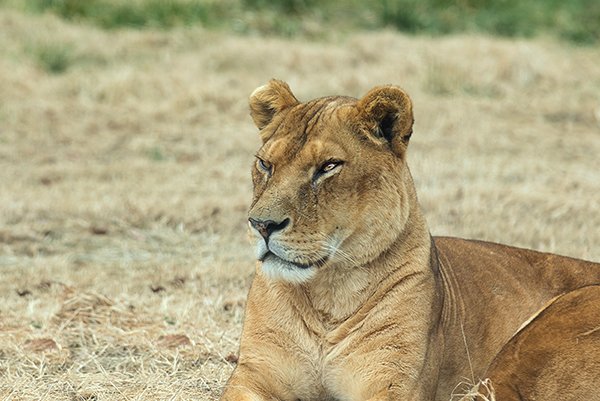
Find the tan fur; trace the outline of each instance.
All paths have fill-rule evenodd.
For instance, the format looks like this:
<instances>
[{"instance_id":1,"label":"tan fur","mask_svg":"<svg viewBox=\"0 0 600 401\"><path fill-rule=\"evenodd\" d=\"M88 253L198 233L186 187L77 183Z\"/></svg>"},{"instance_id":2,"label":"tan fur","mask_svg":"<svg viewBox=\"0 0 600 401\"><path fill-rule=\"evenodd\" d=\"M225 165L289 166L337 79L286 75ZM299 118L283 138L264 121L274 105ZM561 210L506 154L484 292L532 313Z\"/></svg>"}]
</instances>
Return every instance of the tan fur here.
<instances>
[{"instance_id":1,"label":"tan fur","mask_svg":"<svg viewBox=\"0 0 600 401\"><path fill-rule=\"evenodd\" d=\"M481 378L490 362L522 324L554 296L593 283L600 283L600 264L495 244L451 238L431 238L419 205L405 158L413 122L412 107L409 97L395 86L376 87L359 100L345 97L328 97L300 104L284 82L274 81L256 90L250 98L251 113L263 141L253 170L254 196L249 214L259 262L248 298L239 362L223 393L222 401L243 400L448 400L455 385L466 377ZM265 241L266 226L274 230Z\"/></svg>"},{"instance_id":2,"label":"tan fur","mask_svg":"<svg viewBox=\"0 0 600 401\"><path fill-rule=\"evenodd\" d=\"M539 400L565 401L578 400L595 401L600 400L600 393L597 389L597 385L600 381L600 286L589 286L575 290L556 298L549 306L545 308L526 326L521 329L502 349L485 374L493 384L495 399L503 401ZM481 388L480 393L485 397L488 392ZM481 397L476 400L485 399Z\"/></svg>"}]
</instances>

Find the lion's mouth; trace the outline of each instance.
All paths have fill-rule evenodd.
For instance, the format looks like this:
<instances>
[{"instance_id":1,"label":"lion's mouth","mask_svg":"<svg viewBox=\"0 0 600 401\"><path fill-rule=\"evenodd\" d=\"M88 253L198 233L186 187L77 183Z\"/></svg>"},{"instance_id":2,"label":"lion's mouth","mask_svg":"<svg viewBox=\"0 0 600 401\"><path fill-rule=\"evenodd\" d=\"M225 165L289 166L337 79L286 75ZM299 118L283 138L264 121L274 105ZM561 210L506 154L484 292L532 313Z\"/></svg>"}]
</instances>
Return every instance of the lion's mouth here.
<instances>
[{"instance_id":1,"label":"lion's mouth","mask_svg":"<svg viewBox=\"0 0 600 401\"><path fill-rule=\"evenodd\" d=\"M270 251L268 251L258 260L263 262L270 258L273 258L294 266L301 269L308 269L312 267L320 267L324 265L327 261L329 257L324 257L317 260L313 262L305 263L301 263L288 260L282 258Z\"/></svg>"}]
</instances>

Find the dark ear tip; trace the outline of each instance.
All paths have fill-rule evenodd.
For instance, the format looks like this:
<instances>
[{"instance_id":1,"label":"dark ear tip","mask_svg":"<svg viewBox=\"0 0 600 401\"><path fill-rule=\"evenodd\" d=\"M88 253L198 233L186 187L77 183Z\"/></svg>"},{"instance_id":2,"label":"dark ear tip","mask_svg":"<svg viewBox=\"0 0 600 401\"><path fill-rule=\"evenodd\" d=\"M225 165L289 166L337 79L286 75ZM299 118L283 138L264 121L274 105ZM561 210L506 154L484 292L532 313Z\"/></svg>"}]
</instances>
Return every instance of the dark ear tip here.
<instances>
[{"instance_id":1,"label":"dark ear tip","mask_svg":"<svg viewBox=\"0 0 600 401\"><path fill-rule=\"evenodd\" d=\"M408 133L403 136L402 139L405 144L408 144L413 133L413 131L412 126ZM414 124L414 121L413 122Z\"/></svg>"},{"instance_id":2,"label":"dark ear tip","mask_svg":"<svg viewBox=\"0 0 600 401\"><path fill-rule=\"evenodd\" d=\"M383 118L379 122L378 127L378 131L382 133L383 137L388 141L391 141L394 135L394 126L398 117L394 111L389 113L385 114Z\"/></svg>"}]
</instances>

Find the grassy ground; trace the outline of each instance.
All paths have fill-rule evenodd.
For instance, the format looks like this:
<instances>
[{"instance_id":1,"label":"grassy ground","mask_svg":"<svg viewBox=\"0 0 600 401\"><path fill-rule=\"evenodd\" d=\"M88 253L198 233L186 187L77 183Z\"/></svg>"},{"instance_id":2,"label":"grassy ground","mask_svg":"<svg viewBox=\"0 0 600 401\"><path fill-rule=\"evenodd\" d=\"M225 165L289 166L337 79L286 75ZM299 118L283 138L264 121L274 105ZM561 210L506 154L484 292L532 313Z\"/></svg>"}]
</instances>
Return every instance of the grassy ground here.
<instances>
[{"instance_id":1,"label":"grassy ground","mask_svg":"<svg viewBox=\"0 0 600 401\"><path fill-rule=\"evenodd\" d=\"M200 24L205 27L219 28L240 33L251 33L319 37L328 36L334 30L378 29L389 27L405 32L439 34L454 32L483 32L504 36L521 36L547 35L578 43L598 43L600 39L600 3L596 0L555 0L533 1L507 0L377 0L371 1L351 0L104 0L0 0L0 4L32 12L51 12L70 20L90 22L105 28L132 27L144 28L153 27L169 28L175 26Z\"/></svg>"},{"instance_id":2,"label":"grassy ground","mask_svg":"<svg viewBox=\"0 0 600 401\"><path fill-rule=\"evenodd\" d=\"M246 292L253 272L253 256L245 235L245 215L250 196L249 166L259 141L247 112L246 98L252 90L274 76L287 80L301 100L334 93L359 96L378 83L397 83L409 90L415 103L416 123L409 158L432 233L480 238L600 261L600 174L600 49L577 48L544 41L512 41L465 36L431 39L388 32L352 35L338 40L317 42L238 36L195 28L160 31L103 30L50 15L27 15L0 9L0 302L0 400L215 400L235 363Z\"/></svg>"}]
</instances>

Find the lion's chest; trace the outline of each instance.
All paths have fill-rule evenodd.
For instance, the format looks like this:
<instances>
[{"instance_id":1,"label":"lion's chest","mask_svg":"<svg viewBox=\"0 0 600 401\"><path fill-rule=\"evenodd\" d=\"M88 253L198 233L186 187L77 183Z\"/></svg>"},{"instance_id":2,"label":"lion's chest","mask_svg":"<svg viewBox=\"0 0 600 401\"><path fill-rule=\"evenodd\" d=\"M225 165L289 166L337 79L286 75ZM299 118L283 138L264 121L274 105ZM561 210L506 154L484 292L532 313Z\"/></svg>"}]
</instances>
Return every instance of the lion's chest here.
<instances>
[{"instance_id":1,"label":"lion's chest","mask_svg":"<svg viewBox=\"0 0 600 401\"><path fill-rule=\"evenodd\" d=\"M298 347L292 356L291 363L285 368L286 376L285 380L290 386L294 395L294 401L357 401L365 399L363 393L367 379L362 373L363 369L370 363L363 357L357 357L351 352L346 343L332 346L320 340L311 339L310 344L307 340L302 348Z\"/></svg>"}]
</instances>

